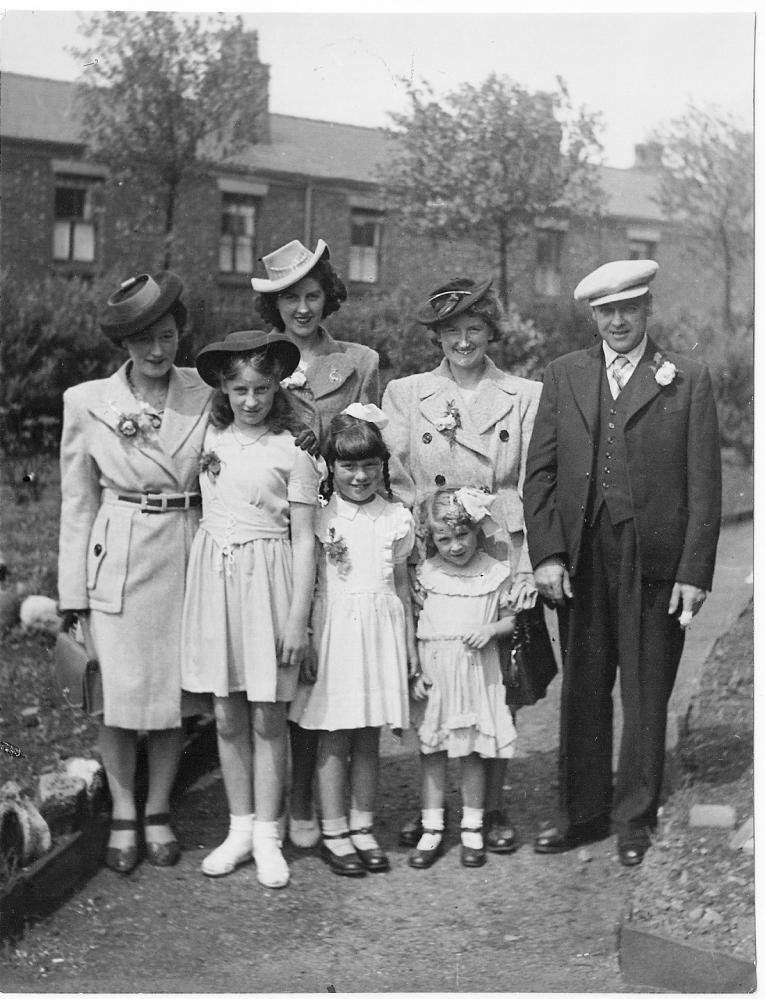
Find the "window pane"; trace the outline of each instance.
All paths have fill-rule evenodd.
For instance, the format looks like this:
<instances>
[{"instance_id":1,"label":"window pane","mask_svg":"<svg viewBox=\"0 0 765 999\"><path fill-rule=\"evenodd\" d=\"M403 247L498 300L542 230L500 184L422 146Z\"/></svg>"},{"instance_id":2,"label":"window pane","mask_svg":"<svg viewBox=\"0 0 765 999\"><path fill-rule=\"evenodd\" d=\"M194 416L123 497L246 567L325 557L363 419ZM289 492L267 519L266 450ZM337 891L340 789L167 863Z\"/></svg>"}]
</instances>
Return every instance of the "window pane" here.
<instances>
[{"instance_id":1,"label":"window pane","mask_svg":"<svg viewBox=\"0 0 765 999\"><path fill-rule=\"evenodd\" d=\"M94 226L89 223L75 223L73 229L73 252L72 256L73 260L85 262L92 262L95 258L95 235Z\"/></svg>"},{"instance_id":2,"label":"window pane","mask_svg":"<svg viewBox=\"0 0 765 999\"><path fill-rule=\"evenodd\" d=\"M240 236L236 242L236 256L235 269L237 273L251 273L253 269L253 262L252 241L249 236Z\"/></svg>"},{"instance_id":3,"label":"window pane","mask_svg":"<svg viewBox=\"0 0 765 999\"><path fill-rule=\"evenodd\" d=\"M55 217L60 219L67 218L83 218L85 215L85 190L76 188L59 186L55 190L55 205L54 207Z\"/></svg>"},{"instance_id":4,"label":"window pane","mask_svg":"<svg viewBox=\"0 0 765 999\"><path fill-rule=\"evenodd\" d=\"M349 280L354 281L370 283L376 282L378 278L378 262L376 249L352 246L350 250L349 271Z\"/></svg>"},{"instance_id":5,"label":"window pane","mask_svg":"<svg viewBox=\"0 0 765 999\"><path fill-rule=\"evenodd\" d=\"M378 224L372 221L365 221L353 220L351 228L351 245L361 247L374 247L376 244L376 232Z\"/></svg>"},{"instance_id":6,"label":"window pane","mask_svg":"<svg viewBox=\"0 0 765 999\"><path fill-rule=\"evenodd\" d=\"M55 222L54 227L53 250L53 255L55 260L69 260L70 235L70 222Z\"/></svg>"},{"instance_id":7,"label":"window pane","mask_svg":"<svg viewBox=\"0 0 765 999\"><path fill-rule=\"evenodd\" d=\"M231 272L233 269L233 240L231 236L223 235L220 240L219 253L219 270L225 272Z\"/></svg>"}]
</instances>

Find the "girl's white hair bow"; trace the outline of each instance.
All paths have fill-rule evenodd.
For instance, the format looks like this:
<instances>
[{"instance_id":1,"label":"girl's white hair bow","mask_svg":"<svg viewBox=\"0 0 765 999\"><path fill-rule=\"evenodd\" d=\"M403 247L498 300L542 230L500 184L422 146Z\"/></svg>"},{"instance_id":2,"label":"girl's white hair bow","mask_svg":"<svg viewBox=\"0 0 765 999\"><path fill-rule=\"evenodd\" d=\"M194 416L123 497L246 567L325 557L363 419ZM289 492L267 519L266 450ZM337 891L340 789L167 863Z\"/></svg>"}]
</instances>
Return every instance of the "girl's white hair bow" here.
<instances>
[{"instance_id":1,"label":"girl's white hair bow","mask_svg":"<svg viewBox=\"0 0 765 999\"><path fill-rule=\"evenodd\" d=\"M491 515L491 508L496 499L495 495L486 493L473 487L460 487L453 495L463 508L472 522L480 526L483 532L487 537L491 537L499 532L500 528Z\"/></svg>"},{"instance_id":2,"label":"girl's white hair bow","mask_svg":"<svg viewBox=\"0 0 765 999\"><path fill-rule=\"evenodd\" d=\"M342 412L345 414L375 425L381 430L388 424L389 420L385 414L379 407L374 404L363 404L356 402L346 407Z\"/></svg>"}]
</instances>

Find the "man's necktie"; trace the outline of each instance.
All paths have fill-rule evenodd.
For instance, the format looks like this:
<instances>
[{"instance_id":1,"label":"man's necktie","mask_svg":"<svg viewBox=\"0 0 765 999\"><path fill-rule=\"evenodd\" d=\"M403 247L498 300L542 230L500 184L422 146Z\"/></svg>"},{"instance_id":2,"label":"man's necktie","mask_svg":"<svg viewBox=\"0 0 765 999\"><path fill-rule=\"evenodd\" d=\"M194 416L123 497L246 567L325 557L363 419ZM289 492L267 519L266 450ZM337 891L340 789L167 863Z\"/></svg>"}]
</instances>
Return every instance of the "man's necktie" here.
<instances>
[{"instance_id":1,"label":"man's necktie","mask_svg":"<svg viewBox=\"0 0 765 999\"><path fill-rule=\"evenodd\" d=\"M627 381L627 376L630 366L630 361L621 354L614 359L612 366L613 377L617 390L615 398L619 395Z\"/></svg>"}]
</instances>

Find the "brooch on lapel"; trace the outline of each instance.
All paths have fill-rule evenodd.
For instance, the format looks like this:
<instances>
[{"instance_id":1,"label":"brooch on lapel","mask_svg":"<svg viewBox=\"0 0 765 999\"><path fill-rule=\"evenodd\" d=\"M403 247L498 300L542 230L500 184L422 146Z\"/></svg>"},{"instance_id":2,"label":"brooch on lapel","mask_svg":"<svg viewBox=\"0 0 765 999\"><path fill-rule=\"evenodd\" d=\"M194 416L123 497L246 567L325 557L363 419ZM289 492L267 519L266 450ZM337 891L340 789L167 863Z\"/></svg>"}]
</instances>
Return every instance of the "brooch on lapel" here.
<instances>
[{"instance_id":1,"label":"brooch on lapel","mask_svg":"<svg viewBox=\"0 0 765 999\"><path fill-rule=\"evenodd\" d=\"M203 451L200 457L199 466L199 475L207 474L210 481L214 484L221 470L221 459L214 450L210 451Z\"/></svg>"},{"instance_id":2,"label":"brooch on lapel","mask_svg":"<svg viewBox=\"0 0 765 999\"><path fill-rule=\"evenodd\" d=\"M657 351L650 366L654 373L654 378L659 386L664 387L672 383L677 375L678 370L675 364L664 357L661 352Z\"/></svg>"},{"instance_id":3,"label":"brooch on lapel","mask_svg":"<svg viewBox=\"0 0 765 999\"><path fill-rule=\"evenodd\" d=\"M328 377L329 381L333 383L337 383L341 380L341 376L339 371L333 367L330 371Z\"/></svg>"},{"instance_id":4,"label":"brooch on lapel","mask_svg":"<svg viewBox=\"0 0 765 999\"><path fill-rule=\"evenodd\" d=\"M453 400L447 402L444 414L440 419L436 420L435 424L438 431L448 440L450 447L454 446L456 439L456 431L462 426L460 413Z\"/></svg>"}]
</instances>

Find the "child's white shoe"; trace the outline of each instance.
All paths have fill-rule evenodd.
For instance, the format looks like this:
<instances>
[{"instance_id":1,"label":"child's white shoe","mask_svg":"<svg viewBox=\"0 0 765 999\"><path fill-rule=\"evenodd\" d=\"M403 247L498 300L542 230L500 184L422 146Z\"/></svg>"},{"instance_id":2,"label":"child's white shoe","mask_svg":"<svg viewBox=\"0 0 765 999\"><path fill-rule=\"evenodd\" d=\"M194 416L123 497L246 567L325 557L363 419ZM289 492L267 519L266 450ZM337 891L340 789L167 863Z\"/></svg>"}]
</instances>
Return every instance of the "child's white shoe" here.
<instances>
[{"instance_id":1,"label":"child's white shoe","mask_svg":"<svg viewBox=\"0 0 765 999\"><path fill-rule=\"evenodd\" d=\"M204 859L201 866L202 872L209 877L220 877L230 874L238 867L252 859L251 831L245 834L239 831L231 830L225 841Z\"/></svg>"},{"instance_id":2,"label":"child's white shoe","mask_svg":"<svg viewBox=\"0 0 765 999\"><path fill-rule=\"evenodd\" d=\"M252 854L256 864L258 881L267 888L281 888L288 884L290 877L290 871L282 853L279 835L278 822L261 822L255 821L253 825L252 844Z\"/></svg>"}]
</instances>

